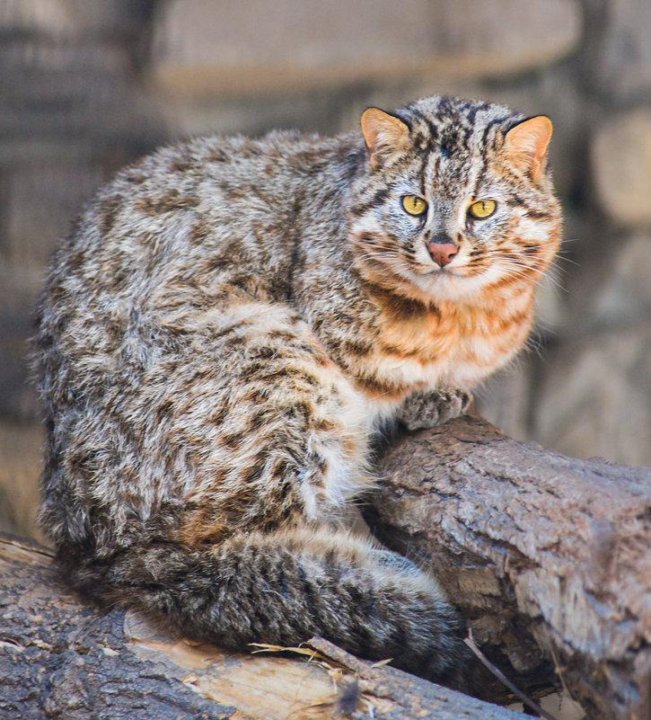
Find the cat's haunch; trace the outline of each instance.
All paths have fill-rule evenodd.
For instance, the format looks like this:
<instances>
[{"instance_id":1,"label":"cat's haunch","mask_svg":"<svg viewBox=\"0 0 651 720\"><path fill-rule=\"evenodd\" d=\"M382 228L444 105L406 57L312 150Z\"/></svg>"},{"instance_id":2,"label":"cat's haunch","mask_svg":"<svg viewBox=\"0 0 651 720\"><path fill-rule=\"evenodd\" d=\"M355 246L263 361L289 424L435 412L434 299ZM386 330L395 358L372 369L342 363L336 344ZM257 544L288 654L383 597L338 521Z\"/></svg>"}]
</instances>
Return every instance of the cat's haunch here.
<instances>
[{"instance_id":1,"label":"cat's haunch","mask_svg":"<svg viewBox=\"0 0 651 720\"><path fill-rule=\"evenodd\" d=\"M536 287L557 253L562 221L546 163L552 125L546 116L527 118L492 104L433 96L390 113L372 107L362 114L361 131L328 138L276 131L260 139L206 137L163 149L119 173L100 193L57 252L39 310L34 354L48 430L41 519L72 585L92 597L139 608L162 617L192 637L239 649L254 641L293 646L316 633L367 659L393 658L397 666L458 688L469 689L470 662L455 612L429 574L385 550L351 521L356 501L376 483L369 465L369 442L381 425L402 419L409 429L430 425L466 410L469 389L514 357L530 332Z\"/></svg>"}]
</instances>

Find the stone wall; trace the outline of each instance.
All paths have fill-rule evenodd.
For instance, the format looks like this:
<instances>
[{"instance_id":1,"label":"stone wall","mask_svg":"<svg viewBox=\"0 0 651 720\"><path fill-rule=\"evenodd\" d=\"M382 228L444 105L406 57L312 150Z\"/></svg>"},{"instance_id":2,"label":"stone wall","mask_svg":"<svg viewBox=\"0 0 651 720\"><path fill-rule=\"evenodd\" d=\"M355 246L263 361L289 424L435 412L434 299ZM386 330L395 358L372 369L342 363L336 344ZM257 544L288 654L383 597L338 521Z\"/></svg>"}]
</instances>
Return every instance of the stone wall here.
<instances>
[{"instance_id":1,"label":"stone wall","mask_svg":"<svg viewBox=\"0 0 651 720\"><path fill-rule=\"evenodd\" d=\"M26 341L30 333L30 315L49 254L85 201L120 166L164 142L207 131L258 133L277 126L331 133L355 127L360 113L369 104L390 108L423 95L447 93L497 100L529 114L548 113L555 121L552 162L567 216L566 243L555 275L544 286L532 348L478 393L481 410L509 433L579 456L599 455L622 462L651 464L651 47L651 4L645 0L407 0L246 0L4 0L0 5L0 488L0 527L36 533L33 521L41 437L34 394L27 381Z\"/></svg>"}]
</instances>

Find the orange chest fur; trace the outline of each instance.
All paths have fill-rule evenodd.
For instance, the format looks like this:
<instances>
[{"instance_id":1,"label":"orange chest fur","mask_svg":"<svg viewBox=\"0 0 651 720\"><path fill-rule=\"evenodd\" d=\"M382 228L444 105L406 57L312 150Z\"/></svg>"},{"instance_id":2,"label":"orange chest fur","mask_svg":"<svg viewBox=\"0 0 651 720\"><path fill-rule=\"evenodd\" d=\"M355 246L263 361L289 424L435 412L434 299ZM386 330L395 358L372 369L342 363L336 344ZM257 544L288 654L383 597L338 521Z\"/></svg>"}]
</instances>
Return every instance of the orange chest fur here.
<instances>
[{"instance_id":1,"label":"orange chest fur","mask_svg":"<svg viewBox=\"0 0 651 720\"><path fill-rule=\"evenodd\" d=\"M380 336L375 358L378 374L397 380L399 374L403 382L413 381L417 385L450 385L470 387L507 362L522 345L531 329L532 305L530 298L488 305L484 307L441 304L437 309L402 318L390 313L383 313Z\"/></svg>"}]
</instances>

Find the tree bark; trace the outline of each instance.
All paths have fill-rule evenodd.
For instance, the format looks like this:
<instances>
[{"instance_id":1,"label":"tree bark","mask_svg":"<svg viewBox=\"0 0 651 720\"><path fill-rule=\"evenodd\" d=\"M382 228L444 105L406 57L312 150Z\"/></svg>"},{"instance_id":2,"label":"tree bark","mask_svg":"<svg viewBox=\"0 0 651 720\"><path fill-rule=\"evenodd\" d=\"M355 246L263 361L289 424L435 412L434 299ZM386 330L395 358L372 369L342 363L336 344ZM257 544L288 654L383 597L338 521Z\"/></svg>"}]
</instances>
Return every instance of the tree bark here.
<instances>
[{"instance_id":1,"label":"tree bark","mask_svg":"<svg viewBox=\"0 0 651 720\"><path fill-rule=\"evenodd\" d=\"M213 646L195 644L171 635L136 614L114 610L103 614L83 604L58 582L49 551L28 542L0 536L0 719L5 720L223 720L321 720L338 718L400 720L523 720L526 716L432 684L389 667L375 667L318 638L308 643L315 652L315 657L237 654L223 652Z\"/></svg>"},{"instance_id":2,"label":"tree bark","mask_svg":"<svg viewBox=\"0 0 651 720\"><path fill-rule=\"evenodd\" d=\"M499 663L508 676L530 676L544 683L551 668L591 720L649 720L651 716L651 469L622 467L601 459L579 460L509 439L483 420L465 417L438 428L403 437L383 457L380 470L385 481L368 512L369 525L386 544L433 571L468 621L478 645Z\"/></svg>"}]
</instances>

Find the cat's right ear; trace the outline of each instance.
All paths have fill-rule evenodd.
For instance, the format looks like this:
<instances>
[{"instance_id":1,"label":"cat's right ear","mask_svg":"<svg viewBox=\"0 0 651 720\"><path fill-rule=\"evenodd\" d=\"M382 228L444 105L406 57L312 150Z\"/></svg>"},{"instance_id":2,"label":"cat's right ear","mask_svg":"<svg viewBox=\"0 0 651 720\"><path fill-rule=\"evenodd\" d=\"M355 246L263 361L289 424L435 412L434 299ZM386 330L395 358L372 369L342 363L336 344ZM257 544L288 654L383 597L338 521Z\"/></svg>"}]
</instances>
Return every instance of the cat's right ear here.
<instances>
[{"instance_id":1,"label":"cat's right ear","mask_svg":"<svg viewBox=\"0 0 651 720\"><path fill-rule=\"evenodd\" d=\"M369 155L371 167L375 169L389 163L394 156L406 149L409 143L409 126L397 117L375 107L365 109L361 117L361 129Z\"/></svg>"}]
</instances>

